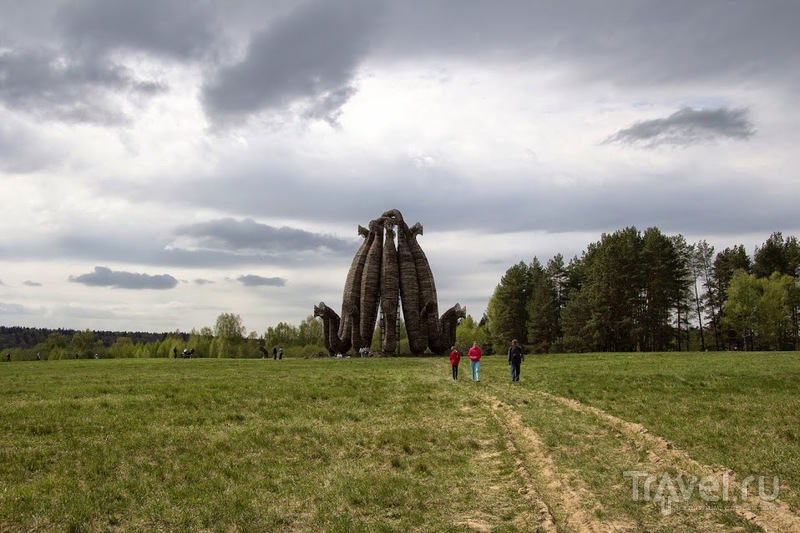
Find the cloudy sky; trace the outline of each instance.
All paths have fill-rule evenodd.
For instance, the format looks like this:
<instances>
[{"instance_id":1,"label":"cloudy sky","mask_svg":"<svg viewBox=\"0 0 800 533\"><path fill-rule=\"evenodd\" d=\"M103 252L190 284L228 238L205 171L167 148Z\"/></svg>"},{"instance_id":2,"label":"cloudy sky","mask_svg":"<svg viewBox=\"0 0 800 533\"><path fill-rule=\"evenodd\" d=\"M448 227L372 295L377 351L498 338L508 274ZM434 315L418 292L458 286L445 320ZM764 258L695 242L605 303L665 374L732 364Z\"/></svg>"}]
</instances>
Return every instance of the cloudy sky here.
<instances>
[{"instance_id":1,"label":"cloudy sky","mask_svg":"<svg viewBox=\"0 0 800 533\"><path fill-rule=\"evenodd\" d=\"M212 326L220 313L240 313L247 330L260 334L280 321L299 324L320 300L339 311L345 275L361 241L357 229L392 207L425 227L419 241L430 261L443 310L458 302L478 319L502 274L515 263L562 253L569 260L605 233L633 225L685 236L690 243L705 238L718 249L741 243L751 252L774 231L800 235L800 112L800 3L793 0L584 0L427 0L423 1L167 0L0 0L0 325L162 332Z\"/></svg>"}]
</instances>

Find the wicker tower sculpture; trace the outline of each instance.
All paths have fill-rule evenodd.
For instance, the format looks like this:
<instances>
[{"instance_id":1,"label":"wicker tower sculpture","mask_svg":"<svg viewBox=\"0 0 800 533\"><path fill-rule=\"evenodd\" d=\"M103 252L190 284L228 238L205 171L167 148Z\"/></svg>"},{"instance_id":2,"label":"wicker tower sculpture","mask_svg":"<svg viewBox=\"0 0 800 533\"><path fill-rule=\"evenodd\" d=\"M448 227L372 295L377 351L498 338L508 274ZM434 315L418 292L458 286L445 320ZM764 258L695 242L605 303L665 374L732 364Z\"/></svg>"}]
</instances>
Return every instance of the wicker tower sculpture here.
<instances>
[{"instance_id":1,"label":"wicker tower sculpture","mask_svg":"<svg viewBox=\"0 0 800 533\"><path fill-rule=\"evenodd\" d=\"M455 334L458 321L466 316L466 308L456 304L439 317L437 295L433 275L427 258L416 238L424 231L419 222L409 228L397 209L387 211L369 223L368 229L359 226L359 234L365 239L353 258L345 283L341 316L322 302L314 307L314 315L322 318L326 348L331 354L348 352L351 348L357 351L365 346L369 349L379 312L383 319L382 351L395 354L398 346L397 330L394 326L398 319L398 308L402 308L411 354L420 355L427 349L441 355L455 343Z\"/></svg>"}]
</instances>

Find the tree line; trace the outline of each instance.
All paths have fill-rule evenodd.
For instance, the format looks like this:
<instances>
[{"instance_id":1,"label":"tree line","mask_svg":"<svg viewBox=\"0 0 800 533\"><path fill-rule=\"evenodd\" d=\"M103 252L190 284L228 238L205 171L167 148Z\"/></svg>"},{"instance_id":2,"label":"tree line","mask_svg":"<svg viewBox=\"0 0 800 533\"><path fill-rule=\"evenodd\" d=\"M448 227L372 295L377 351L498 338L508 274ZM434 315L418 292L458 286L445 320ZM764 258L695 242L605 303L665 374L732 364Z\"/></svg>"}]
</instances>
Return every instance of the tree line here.
<instances>
[{"instance_id":1,"label":"tree line","mask_svg":"<svg viewBox=\"0 0 800 533\"><path fill-rule=\"evenodd\" d=\"M690 245L682 235L668 236L656 228L640 231L632 226L603 236L567 264L559 253L544 264L535 256L530 264L521 262L507 269L491 297L484 320L487 325L487 339L492 346L503 346L515 337L532 351L540 353L559 352L704 350L796 350L800 345L798 337L798 309L800 301L800 245L796 237L784 238L780 232L773 233L750 257L742 244L717 252L705 239Z\"/></svg>"},{"instance_id":2,"label":"tree line","mask_svg":"<svg viewBox=\"0 0 800 533\"><path fill-rule=\"evenodd\" d=\"M511 266L501 278L479 323L469 315L458 324L455 346L464 349L477 340L486 353L504 352L511 339L517 338L529 351L539 353L615 351L796 350L800 347L798 316L800 304L800 244L795 236L784 238L780 232L773 233L750 257L742 244L717 252L705 239L690 245L682 235L667 236L655 227L642 231L630 227L605 235L567 263L559 253L543 264L538 258ZM263 335L246 331L239 314L221 313L214 326L188 332L156 333L101 332L0 326L0 348L4 359L56 359L104 357L174 357L185 349L194 351L196 357L266 357L274 347L282 347L287 356L304 356L325 353L321 320L310 315L297 326L284 322L268 327ZM407 335L400 320L400 353L409 353ZM371 346L378 351L380 336L377 328Z\"/></svg>"},{"instance_id":3,"label":"tree line","mask_svg":"<svg viewBox=\"0 0 800 533\"><path fill-rule=\"evenodd\" d=\"M56 329L12 326L0 326L0 351L12 348L19 348L30 349L39 344L44 343L51 334L58 334L70 339L79 330L60 328ZM100 331L93 331L93 337L107 347L112 346L118 337L128 337L135 343L147 343L162 340L172 334L168 333L128 332Z\"/></svg>"},{"instance_id":4,"label":"tree line","mask_svg":"<svg viewBox=\"0 0 800 533\"><path fill-rule=\"evenodd\" d=\"M8 327L0 327L0 357L4 360L123 358L169 358L182 357L185 350L192 353L192 357L217 357L254 358L267 356L272 347L283 347L286 355L312 353L323 350L322 327L311 315L298 327L283 323L274 328L268 328L266 335L259 336L256 331L247 332L240 315L233 313L222 313L217 318L214 327L204 327L186 332L177 331L170 333L127 333L81 330Z\"/></svg>"}]
</instances>

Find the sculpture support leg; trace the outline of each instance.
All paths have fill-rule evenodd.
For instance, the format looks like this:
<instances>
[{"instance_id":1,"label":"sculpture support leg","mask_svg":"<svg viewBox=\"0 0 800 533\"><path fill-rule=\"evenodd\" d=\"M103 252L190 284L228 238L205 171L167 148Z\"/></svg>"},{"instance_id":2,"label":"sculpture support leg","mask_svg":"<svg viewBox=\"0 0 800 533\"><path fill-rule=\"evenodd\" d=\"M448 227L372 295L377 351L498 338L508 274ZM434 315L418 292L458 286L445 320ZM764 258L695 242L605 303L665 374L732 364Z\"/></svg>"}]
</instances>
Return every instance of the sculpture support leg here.
<instances>
[{"instance_id":1,"label":"sculpture support leg","mask_svg":"<svg viewBox=\"0 0 800 533\"><path fill-rule=\"evenodd\" d=\"M367 255L361 282L360 317L360 335L361 345L353 346L357 349L364 347L370 347L374 332L377 318L380 296L380 279L383 244L383 225L381 220L370 221L370 237L371 243Z\"/></svg>"},{"instance_id":2,"label":"sculpture support leg","mask_svg":"<svg viewBox=\"0 0 800 533\"><path fill-rule=\"evenodd\" d=\"M387 220L385 224L385 239L383 249L381 280L381 293L380 298L384 321L385 338L383 340L382 350L387 353L396 353L398 339L396 337L395 325L397 321L397 313L399 301L399 270L397 250L394 240L395 233L392 227L392 222Z\"/></svg>"}]
</instances>

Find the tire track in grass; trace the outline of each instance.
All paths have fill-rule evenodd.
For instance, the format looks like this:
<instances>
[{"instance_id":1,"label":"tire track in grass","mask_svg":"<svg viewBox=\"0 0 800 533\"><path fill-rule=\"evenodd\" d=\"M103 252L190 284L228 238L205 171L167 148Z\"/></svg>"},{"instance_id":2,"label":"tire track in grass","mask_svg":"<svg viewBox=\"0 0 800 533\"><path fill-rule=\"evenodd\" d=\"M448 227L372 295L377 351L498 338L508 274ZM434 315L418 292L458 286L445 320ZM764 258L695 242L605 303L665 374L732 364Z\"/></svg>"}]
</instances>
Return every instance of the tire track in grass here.
<instances>
[{"instance_id":1,"label":"tire track in grass","mask_svg":"<svg viewBox=\"0 0 800 533\"><path fill-rule=\"evenodd\" d=\"M508 426L504 422L497 412L499 405L492 405L492 414L501 425L503 427L506 449L514 460L515 467L524 484L522 492L523 496L529 501L540 519L537 530L547 533L554 533L558 531L555 523L555 519L546 503L536 489L534 480L524 461L520 457L521 454L514 443L514 439Z\"/></svg>"},{"instance_id":2,"label":"tire track in grass","mask_svg":"<svg viewBox=\"0 0 800 533\"><path fill-rule=\"evenodd\" d=\"M563 530L593 533L613 531L618 529L612 524L600 522L593 514L585 509L583 502L592 499L587 491L572 487L567 480L558 474L553 458L548 454L540 437L525 425L521 417L508 405L490 395L480 395L483 405L493 414L504 429L507 450L515 460L515 465L524 485L524 495L536 510L541 519L536 529L549 533ZM551 503L549 507L536 485L542 485ZM564 516L564 528L558 526L554 511L560 516Z\"/></svg>"},{"instance_id":3,"label":"tire track in grass","mask_svg":"<svg viewBox=\"0 0 800 533\"><path fill-rule=\"evenodd\" d=\"M688 452L679 449L669 440L653 434L644 425L626 421L598 408L584 404L573 399L557 396L541 391L535 391L539 395L583 414L593 415L612 426L629 439L634 441L639 449L644 449L649 462L667 467L671 467L686 475L692 470L705 476L711 476L719 480L727 480L730 494L742 495L742 483L736 479L736 472L723 466L710 466L701 463L692 458ZM769 532L792 533L800 531L800 516L792 512L787 503L777 499L769 501L752 496L753 487L749 487L748 500L736 502L731 508L737 515Z\"/></svg>"}]
</instances>

